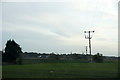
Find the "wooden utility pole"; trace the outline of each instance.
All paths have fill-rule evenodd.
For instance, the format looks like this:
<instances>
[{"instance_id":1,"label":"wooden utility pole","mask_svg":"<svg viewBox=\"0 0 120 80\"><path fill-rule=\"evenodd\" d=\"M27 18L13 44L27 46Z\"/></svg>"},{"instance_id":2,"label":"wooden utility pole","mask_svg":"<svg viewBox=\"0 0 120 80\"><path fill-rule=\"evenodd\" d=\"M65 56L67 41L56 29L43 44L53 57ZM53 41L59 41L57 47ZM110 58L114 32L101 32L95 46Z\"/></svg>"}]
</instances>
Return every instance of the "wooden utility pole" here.
<instances>
[{"instance_id":1,"label":"wooden utility pole","mask_svg":"<svg viewBox=\"0 0 120 80\"><path fill-rule=\"evenodd\" d=\"M94 33L96 31L84 31L84 33L88 33L88 35L89 36L85 35L85 39L89 39L89 47L90 57L91 55L91 40L92 38L90 34L91 32ZM92 58L91 56L91 60L92 62Z\"/></svg>"},{"instance_id":2,"label":"wooden utility pole","mask_svg":"<svg viewBox=\"0 0 120 80\"><path fill-rule=\"evenodd\" d=\"M86 54L87 56L87 47L89 46L85 46Z\"/></svg>"}]
</instances>

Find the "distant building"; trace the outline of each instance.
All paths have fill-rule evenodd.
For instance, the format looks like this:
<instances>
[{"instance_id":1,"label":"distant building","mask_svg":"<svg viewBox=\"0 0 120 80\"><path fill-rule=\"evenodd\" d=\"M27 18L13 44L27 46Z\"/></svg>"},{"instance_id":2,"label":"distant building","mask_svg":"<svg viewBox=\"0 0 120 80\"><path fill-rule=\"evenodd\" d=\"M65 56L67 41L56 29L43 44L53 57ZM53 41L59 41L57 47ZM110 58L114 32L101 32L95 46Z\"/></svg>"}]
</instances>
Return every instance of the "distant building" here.
<instances>
[{"instance_id":1,"label":"distant building","mask_svg":"<svg viewBox=\"0 0 120 80\"><path fill-rule=\"evenodd\" d=\"M36 53L28 53L26 52L22 54L22 58L25 59L34 59L38 58L38 54Z\"/></svg>"},{"instance_id":2,"label":"distant building","mask_svg":"<svg viewBox=\"0 0 120 80\"><path fill-rule=\"evenodd\" d=\"M114 62L118 61L118 57L112 56L104 56L104 62Z\"/></svg>"},{"instance_id":3,"label":"distant building","mask_svg":"<svg viewBox=\"0 0 120 80\"><path fill-rule=\"evenodd\" d=\"M44 54L38 54L38 58L41 59L48 59L49 58L49 54L48 54L42 53Z\"/></svg>"}]
</instances>

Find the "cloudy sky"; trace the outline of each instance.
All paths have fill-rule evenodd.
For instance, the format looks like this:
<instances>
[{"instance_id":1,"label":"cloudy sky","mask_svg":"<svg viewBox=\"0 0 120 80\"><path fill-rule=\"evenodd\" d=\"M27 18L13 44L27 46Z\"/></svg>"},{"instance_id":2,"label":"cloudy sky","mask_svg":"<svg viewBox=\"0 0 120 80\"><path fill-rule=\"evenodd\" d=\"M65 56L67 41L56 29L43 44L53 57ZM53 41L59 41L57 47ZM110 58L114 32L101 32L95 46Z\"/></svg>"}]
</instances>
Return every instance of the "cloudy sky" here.
<instances>
[{"instance_id":1,"label":"cloudy sky","mask_svg":"<svg viewBox=\"0 0 120 80\"><path fill-rule=\"evenodd\" d=\"M7 2L7 0L2 2L2 6L0 6L2 10L2 28L0 28L0 31L2 31L1 49L4 49L6 43L8 39L13 39L21 46L23 51L44 52L66 53L76 52L79 53L85 52L85 46L88 46L88 39L85 39L85 36L84 31L92 30L96 30L95 31L92 35L92 54L96 54L98 52L102 53L103 55L116 56L118 55L118 0L77 0L76 2L72 0L68 1L69 0L64 0L58 1L52 0L51 2L46 0L44 2L43 0L39 1L36 0L36 2L32 0L24 2L15 2L14 0L10 0L13 2Z\"/></svg>"}]
</instances>

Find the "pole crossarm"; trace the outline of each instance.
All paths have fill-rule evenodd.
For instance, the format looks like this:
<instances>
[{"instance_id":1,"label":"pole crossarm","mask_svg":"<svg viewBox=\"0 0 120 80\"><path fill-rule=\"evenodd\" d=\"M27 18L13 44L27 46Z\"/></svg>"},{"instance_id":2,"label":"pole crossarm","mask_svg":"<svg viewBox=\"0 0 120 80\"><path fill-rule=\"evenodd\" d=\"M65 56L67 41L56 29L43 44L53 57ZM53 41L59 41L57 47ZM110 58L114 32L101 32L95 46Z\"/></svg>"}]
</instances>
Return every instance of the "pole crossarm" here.
<instances>
[{"instance_id":1,"label":"pole crossarm","mask_svg":"<svg viewBox=\"0 0 120 80\"><path fill-rule=\"evenodd\" d=\"M84 31L84 33L89 33L88 37L87 35L85 35L85 39L92 39L92 36L91 38L90 33L94 33L96 31Z\"/></svg>"},{"instance_id":2,"label":"pole crossarm","mask_svg":"<svg viewBox=\"0 0 120 80\"><path fill-rule=\"evenodd\" d=\"M96 31L84 31L84 33L94 32L93 33Z\"/></svg>"}]
</instances>

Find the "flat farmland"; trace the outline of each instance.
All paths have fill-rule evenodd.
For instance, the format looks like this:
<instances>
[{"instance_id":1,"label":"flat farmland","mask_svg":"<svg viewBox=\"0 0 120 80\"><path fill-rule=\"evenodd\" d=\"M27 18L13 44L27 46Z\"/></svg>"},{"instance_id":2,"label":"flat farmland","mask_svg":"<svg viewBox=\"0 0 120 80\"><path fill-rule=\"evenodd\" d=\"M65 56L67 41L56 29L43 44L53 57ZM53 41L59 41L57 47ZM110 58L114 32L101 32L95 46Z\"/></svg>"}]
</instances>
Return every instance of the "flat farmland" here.
<instances>
[{"instance_id":1,"label":"flat farmland","mask_svg":"<svg viewBox=\"0 0 120 80\"><path fill-rule=\"evenodd\" d=\"M31 64L15 65L4 65L2 68L3 72L2 70L2 77L5 78L117 78L118 76L118 63L41 63L37 64Z\"/></svg>"}]
</instances>

